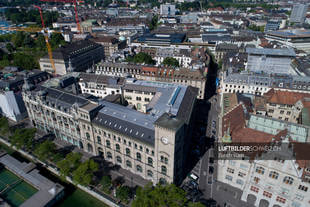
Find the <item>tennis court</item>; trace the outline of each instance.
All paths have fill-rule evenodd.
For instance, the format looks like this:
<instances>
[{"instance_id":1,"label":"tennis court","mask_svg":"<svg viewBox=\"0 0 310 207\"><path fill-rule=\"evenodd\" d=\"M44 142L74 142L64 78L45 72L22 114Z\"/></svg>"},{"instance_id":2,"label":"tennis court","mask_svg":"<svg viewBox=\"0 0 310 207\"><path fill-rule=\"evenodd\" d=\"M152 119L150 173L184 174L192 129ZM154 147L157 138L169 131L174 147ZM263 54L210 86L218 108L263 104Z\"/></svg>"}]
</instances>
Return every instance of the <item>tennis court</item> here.
<instances>
[{"instance_id":1,"label":"tennis court","mask_svg":"<svg viewBox=\"0 0 310 207\"><path fill-rule=\"evenodd\" d=\"M4 200L10 204L15 207L19 206L37 192L38 190L8 170L3 168L0 172L0 195Z\"/></svg>"}]
</instances>

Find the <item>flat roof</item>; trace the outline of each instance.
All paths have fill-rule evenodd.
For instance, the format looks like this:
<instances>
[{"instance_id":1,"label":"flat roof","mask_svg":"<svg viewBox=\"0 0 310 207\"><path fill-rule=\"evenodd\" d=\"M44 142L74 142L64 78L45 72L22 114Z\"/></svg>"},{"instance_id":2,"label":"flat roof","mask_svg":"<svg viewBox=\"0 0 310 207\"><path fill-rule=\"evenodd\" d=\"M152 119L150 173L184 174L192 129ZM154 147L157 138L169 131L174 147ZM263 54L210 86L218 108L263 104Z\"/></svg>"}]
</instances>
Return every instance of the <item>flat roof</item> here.
<instances>
[{"instance_id":1,"label":"flat roof","mask_svg":"<svg viewBox=\"0 0 310 207\"><path fill-rule=\"evenodd\" d=\"M259 55L263 55L280 56L286 56L295 57L296 55L293 49L291 48L274 49L266 48L246 48L246 52L249 54Z\"/></svg>"}]
</instances>

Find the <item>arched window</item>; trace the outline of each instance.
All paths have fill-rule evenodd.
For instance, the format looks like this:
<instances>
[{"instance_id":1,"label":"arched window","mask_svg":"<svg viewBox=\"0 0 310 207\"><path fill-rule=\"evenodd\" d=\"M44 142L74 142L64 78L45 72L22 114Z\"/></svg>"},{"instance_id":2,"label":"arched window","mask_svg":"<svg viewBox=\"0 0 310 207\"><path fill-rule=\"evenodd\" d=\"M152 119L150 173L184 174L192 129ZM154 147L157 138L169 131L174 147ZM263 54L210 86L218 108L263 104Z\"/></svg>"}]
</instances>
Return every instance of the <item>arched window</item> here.
<instances>
[{"instance_id":1,"label":"arched window","mask_svg":"<svg viewBox=\"0 0 310 207\"><path fill-rule=\"evenodd\" d=\"M109 149L111 146L111 144L109 140L106 140L106 145Z\"/></svg>"},{"instance_id":2,"label":"arched window","mask_svg":"<svg viewBox=\"0 0 310 207\"><path fill-rule=\"evenodd\" d=\"M136 166L137 171L142 173L142 167L139 165Z\"/></svg>"},{"instance_id":3,"label":"arched window","mask_svg":"<svg viewBox=\"0 0 310 207\"><path fill-rule=\"evenodd\" d=\"M153 166L153 159L150 157L148 157L148 165Z\"/></svg>"},{"instance_id":4,"label":"arched window","mask_svg":"<svg viewBox=\"0 0 310 207\"><path fill-rule=\"evenodd\" d=\"M128 148L126 148L126 155L129 156L130 156L130 149Z\"/></svg>"},{"instance_id":5,"label":"arched window","mask_svg":"<svg viewBox=\"0 0 310 207\"><path fill-rule=\"evenodd\" d=\"M122 160L120 156L117 156L116 159L118 163L122 163Z\"/></svg>"},{"instance_id":6,"label":"arched window","mask_svg":"<svg viewBox=\"0 0 310 207\"><path fill-rule=\"evenodd\" d=\"M272 171L269 173L269 177L273 178L274 179L278 179L279 173L275 172L276 171Z\"/></svg>"},{"instance_id":7,"label":"arched window","mask_svg":"<svg viewBox=\"0 0 310 207\"><path fill-rule=\"evenodd\" d=\"M126 162L126 166L130 168L132 167L132 165L130 161L128 159Z\"/></svg>"},{"instance_id":8,"label":"arched window","mask_svg":"<svg viewBox=\"0 0 310 207\"><path fill-rule=\"evenodd\" d=\"M101 144L101 137L99 136L97 136L97 140L98 144Z\"/></svg>"},{"instance_id":9,"label":"arched window","mask_svg":"<svg viewBox=\"0 0 310 207\"><path fill-rule=\"evenodd\" d=\"M153 177L153 172L150 170L147 171L147 176L149 177Z\"/></svg>"},{"instance_id":10,"label":"arched window","mask_svg":"<svg viewBox=\"0 0 310 207\"><path fill-rule=\"evenodd\" d=\"M167 174L167 170L166 166L161 166L161 173L165 175Z\"/></svg>"},{"instance_id":11,"label":"arched window","mask_svg":"<svg viewBox=\"0 0 310 207\"><path fill-rule=\"evenodd\" d=\"M87 131L86 133L86 136L87 140L90 140L90 135Z\"/></svg>"},{"instance_id":12,"label":"arched window","mask_svg":"<svg viewBox=\"0 0 310 207\"><path fill-rule=\"evenodd\" d=\"M264 168L259 166L259 167L256 168L256 172L260 174L264 174L265 169Z\"/></svg>"},{"instance_id":13,"label":"arched window","mask_svg":"<svg viewBox=\"0 0 310 207\"><path fill-rule=\"evenodd\" d=\"M292 184L294 180L294 179L288 176L285 176L283 180L284 183L287 184L292 185Z\"/></svg>"},{"instance_id":14,"label":"arched window","mask_svg":"<svg viewBox=\"0 0 310 207\"><path fill-rule=\"evenodd\" d=\"M107 157L110 159L112 159L112 153L111 152L107 152Z\"/></svg>"},{"instance_id":15,"label":"arched window","mask_svg":"<svg viewBox=\"0 0 310 207\"><path fill-rule=\"evenodd\" d=\"M141 155L138 151L136 154L137 160L141 161Z\"/></svg>"},{"instance_id":16,"label":"arched window","mask_svg":"<svg viewBox=\"0 0 310 207\"><path fill-rule=\"evenodd\" d=\"M93 148L91 144L88 143L87 146L88 152L92 152L91 153L93 152Z\"/></svg>"},{"instance_id":17,"label":"arched window","mask_svg":"<svg viewBox=\"0 0 310 207\"><path fill-rule=\"evenodd\" d=\"M120 145L118 144L114 145L116 146L116 151L120 152Z\"/></svg>"}]
</instances>

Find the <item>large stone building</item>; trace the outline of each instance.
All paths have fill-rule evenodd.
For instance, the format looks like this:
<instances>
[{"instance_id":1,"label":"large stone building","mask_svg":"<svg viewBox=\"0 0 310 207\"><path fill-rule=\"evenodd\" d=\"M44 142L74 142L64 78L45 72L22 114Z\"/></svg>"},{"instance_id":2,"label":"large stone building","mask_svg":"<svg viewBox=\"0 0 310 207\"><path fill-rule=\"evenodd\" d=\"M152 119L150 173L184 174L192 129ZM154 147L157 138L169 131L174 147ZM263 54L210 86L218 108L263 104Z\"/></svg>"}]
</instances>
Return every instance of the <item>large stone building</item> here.
<instances>
[{"instance_id":1,"label":"large stone building","mask_svg":"<svg viewBox=\"0 0 310 207\"><path fill-rule=\"evenodd\" d=\"M59 75L63 75L69 72L76 72L85 71L93 66L94 64L99 62L104 59L104 47L96 43L89 40L82 40L80 41L74 42L65 46L59 48L53 51L53 56L54 62L56 69L55 74ZM40 62L40 67L42 71L46 71L50 73L54 73L54 71L48 55L41 58L39 64Z\"/></svg>"},{"instance_id":2,"label":"large stone building","mask_svg":"<svg viewBox=\"0 0 310 207\"><path fill-rule=\"evenodd\" d=\"M297 56L296 55L293 49L284 49L286 48L280 49L258 48L247 48L246 51L248 54L248 60L247 64L246 69L252 72L260 73L273 74L277 73L282 74L296 74L296 72L292 69L291 64L293 58Z\"/></svg>"},{"instance_id":3,"label":"large stone building","mask_svg":"<svg viewBox=\"0 0 310 207\"><path fill-rule=\"evenodd\" d=\"M103 46L104 47L104 51L105 57L109 57L113 55L112 54L116 52L120 49L124 49L126 46L126 42L125 40L121 41L118 39L112 36L100 36L93 39L91 40Z\"/></svg>"},{"instance_id":4,"label":"large stone building","mask_svg":"<svg viewBox=\"0 0 310 207\"><path fill-rule=\"evenodd\" d=\"M147 113L142 113L124 106L115 104L105 101L95 102L78 95L67 92L58 87L34 86L28 83L23 86L23 96L31 123L35 126L43 130L54 133L58 138L70 143L91 154L102 156L109 161L122 167L155 183L160 182L170 182L179 183L182 179L184 175L184 166L188 152L188 143L190 138L193 113L197 93L197 89L189 86L182 86L166 83L159 83L147 81L135 83L133 80L132 84L139 88L139 84L143 86L138 90L125 89L128 94L131 93L131 98L124 96L129 103L135 96L139 102L138 96L149 92L150 89L155 91L147 107Z\"/></svg>"},{"instance_id":5,"label":"large stone building","mask_svg":"<svg viewBox=\"0 0 310 207\"><path fill-rule=\"evenodd\" d=\"M248 202L249 205L260 206L271 206L275 207L294 206L304 207L309 206L310 199L308 190L310 187L310 164L308 160L300 160L295 157L298 151L293 150L294 148L290 147L289 143L301 143L309 142L309 137L310 129L308 126L291 123L259 115L249 115L244 104L239 104L229 111L223 116L222 129L224 135L220 141L224 143L247 143L248 146L257 143L265 144L268 146L278 143L282 143L280 150L261 154L253 159L224 159L218 161L218 169L217 180L230 185L239 190L242 190L241 200ZM263 157L270 156L269 158Z\"/></svg>"},{"instance_id":6,"label":"large stone building","mask_svg":"<svg viewBox=\"0 0 310 207\"><path fill-rule=\"evenodd\" d=\"M184 68L178 69L169 68L165 67L159 67L139 65L132 64L118 63L113 63L105 62L97 65L95 69L95 74L100 75L117 76L122 77L126 77L130 76L136 78L136 79L147 80L163 82L168 82L173 83L195 87L199 89L199 92L197 96L198 99L204 99L205 95L206 78L202 71L198 69L196 70L192 70Z\"/></svg>"}]
</instances>

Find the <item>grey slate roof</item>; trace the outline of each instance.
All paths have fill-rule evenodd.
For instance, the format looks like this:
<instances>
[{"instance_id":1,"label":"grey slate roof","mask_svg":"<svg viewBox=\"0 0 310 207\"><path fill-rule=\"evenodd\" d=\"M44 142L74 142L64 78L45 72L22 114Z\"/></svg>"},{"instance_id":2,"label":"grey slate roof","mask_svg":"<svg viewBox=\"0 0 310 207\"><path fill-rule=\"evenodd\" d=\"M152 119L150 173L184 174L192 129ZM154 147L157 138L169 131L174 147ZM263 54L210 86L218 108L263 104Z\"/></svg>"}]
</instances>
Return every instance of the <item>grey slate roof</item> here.
<instances>
[{"instance_id":1,"label":"grey slate roof","mask_svg":"<svg viewBox=\"0 0 310 207\"><path fill-rule=\"evenodd\" d=\"M281 56L286 56L295 57L296 55L293 49L289 48L276 49L264 48L246 48L246 52L249 54L260 55L264 55Z\"/></svg>"},{"instance_id":2,"label":"grey slate roof","mask_svg":"<svg viewBox=\"0 0 310 207\"><path fill-rule=\"evenodd\" d=\"M121 77L116 77L100 75L85 73L80 73L80 82L91 82L100 84L111 85L123 85L125 81L125 79Z\"/></svg>"}]
</instances>

